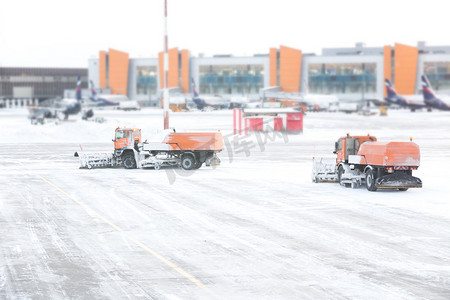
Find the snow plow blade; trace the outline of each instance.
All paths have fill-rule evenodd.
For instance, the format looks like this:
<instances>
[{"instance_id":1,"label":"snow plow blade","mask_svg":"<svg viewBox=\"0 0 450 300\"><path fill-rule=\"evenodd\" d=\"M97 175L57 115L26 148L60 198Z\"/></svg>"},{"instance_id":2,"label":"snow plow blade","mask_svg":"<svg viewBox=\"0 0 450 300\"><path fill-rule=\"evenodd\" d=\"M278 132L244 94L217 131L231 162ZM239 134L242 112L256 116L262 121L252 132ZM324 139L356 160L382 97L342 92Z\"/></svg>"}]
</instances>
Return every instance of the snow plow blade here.
<instances>
[{"instance_id":1,"label":"snow plow blade","mask_svg":"<svg viewBox=\"0 0 450 300\"><path fill-rule=\"evenodd\" d=\"M317 183L328 182L338 182L338 179L336 169L336 163L335 159L317 158L313 158L312 181Z\"/></svg>"},{"instance_id":2,"label":"snow plow blade","mask_svg":"<svg viewBox=\"0 0 450 300\"><path fill-rule=\"evenodd\" d=\"M76 152L74 156L79 157L80 163L80 169L85 168L89 169L96 168L114 167L118 165L112 153L82 153L84 152L78 153Z\"/></svg>"},{"instance_id":3,"label":"snow plow blade","mask_svg":"<svg viewBox=\"0 0 450 300\"><path fill-rule=\"evenodd\" d=\"M207 159L206 162L206 166L211 166L213 167L220 166L221 161L220 160L215 153L212 157Z\"/></svg>"},{"instance_id":4,"label":"snow plow blade","mask_svg":"<svg viewBox=\"0 0 450 300\"><path fill-rule=\"evenodd\" d=\"M422 188L422 182L419 178L403 173L393 173L395 174L386 175L376 179L375 186L377 188Z\"/></svg>"}]
</instances>

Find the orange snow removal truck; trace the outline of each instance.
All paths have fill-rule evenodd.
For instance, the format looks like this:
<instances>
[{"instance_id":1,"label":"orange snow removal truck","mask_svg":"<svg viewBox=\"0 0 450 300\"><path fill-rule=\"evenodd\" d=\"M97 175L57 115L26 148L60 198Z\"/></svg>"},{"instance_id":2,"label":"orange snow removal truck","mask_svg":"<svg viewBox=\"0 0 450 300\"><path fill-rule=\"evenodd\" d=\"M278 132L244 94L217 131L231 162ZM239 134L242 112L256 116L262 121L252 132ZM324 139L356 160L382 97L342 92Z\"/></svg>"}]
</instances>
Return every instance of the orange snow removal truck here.
<instances>
[{"instance_id":1,"label":"orange snow removal truck","mask_svg":"<svg viewBox=\"0 0 450 300\"><path fill-rule=\"evenodd\" d=\"M401 191L405 191L409 188L422 188L422 181L418 178L412 176L412 171L417 170L420 165L420 150L418 145L412 142L380 142L373 136L352 136L348 135L340 138L335 144L335 149L333 153L337 155L333 173L330 167L326 167L321 160L314 159L313 172L313 179L315 182L324 181L337 181L342 185L356 187L365 183L366 187L369 191L374 191L381 188L397 189Z\"/></svg>"}]
</instances>

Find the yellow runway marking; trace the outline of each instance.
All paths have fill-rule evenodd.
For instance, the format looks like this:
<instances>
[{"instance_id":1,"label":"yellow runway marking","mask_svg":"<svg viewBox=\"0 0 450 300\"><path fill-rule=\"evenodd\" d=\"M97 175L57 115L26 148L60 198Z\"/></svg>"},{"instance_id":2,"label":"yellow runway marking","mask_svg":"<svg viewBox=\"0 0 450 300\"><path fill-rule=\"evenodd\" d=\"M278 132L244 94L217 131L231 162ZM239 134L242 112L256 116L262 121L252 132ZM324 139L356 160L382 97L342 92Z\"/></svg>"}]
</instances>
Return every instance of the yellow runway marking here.
<instances>
[{"instance_id":1,"label":"yellow runway marking","mask_svg":"<svg viewBox=\"0 0 450 300\"><path fill-rule=\"evenodd\" d=\"M131 237L127 237L127 238L146 251L164 263L183 276L188 279L196 285L204 290L212 296L216 296L208 288L197 279L182 269L159 254L153 250L149 248L142 243L135 239ZM98 217L106 223L121 233L123 231L120 227L116 225L100 214L93 210L88 206L84 203L78 200L74 197L53 183L42 176L38 174L35 174L45 182L78 204L93 215ZM24 166L21 162L20 165Z\"/></svg>"},{"instance_id":2,"label":"yellow runway marking","mask_svg":"<svg viewBox=\"0 0 450 300\"><path fill-rule=\"evenodd\" d=\"M130 238L134 243L138 245L145 250L165 263L171 267L179 273L187 278L198 286L204 289L209 293L212 295L212 292L208 291L210 290L198 280L194 277L163 257L157 253L140 242L134 239L135 238Z\"/></svg>"},{"instance_id":3,"label":"yellow runway marking","mask_svg":"<svg viewBox=\"0 0 450 300\"><path fill-rule=\"evenodd\" d=\"M118 231L122 231L122 229L98 213L91 209L86 205L82 202L78 200L57 186L45 178L40 175L36 175L39 177L44 181L56 189L81 206L94 215L98 217L104 221L106 223Z\"/></svg>"}]
</instances>

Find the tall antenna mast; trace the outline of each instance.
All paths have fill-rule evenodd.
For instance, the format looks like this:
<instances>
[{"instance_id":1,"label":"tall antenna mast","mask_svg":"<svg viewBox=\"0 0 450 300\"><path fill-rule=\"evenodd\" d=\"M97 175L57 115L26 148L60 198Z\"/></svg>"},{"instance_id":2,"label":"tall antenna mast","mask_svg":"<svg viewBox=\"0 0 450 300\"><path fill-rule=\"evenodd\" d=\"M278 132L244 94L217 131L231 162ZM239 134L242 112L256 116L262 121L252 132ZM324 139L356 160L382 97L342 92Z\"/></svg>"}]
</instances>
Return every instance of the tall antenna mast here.
<instances>
[{"instance_id":1,"label":"tall antenna mast","mask_svg":"<svg viewBox=\"0 0 450 300\"><path fill-rule=\"evenodd\" d=\"M169 64L168 55L168 44L167 21L167 0L164 0L165 3L164 8L165 17L164 18L164 58L163 62L164 68L164 83L163 100L164 106L163 104L164 124L164 129L169 129L169 102L168 79L168 62Z\"/></svg>"}]
</instances>

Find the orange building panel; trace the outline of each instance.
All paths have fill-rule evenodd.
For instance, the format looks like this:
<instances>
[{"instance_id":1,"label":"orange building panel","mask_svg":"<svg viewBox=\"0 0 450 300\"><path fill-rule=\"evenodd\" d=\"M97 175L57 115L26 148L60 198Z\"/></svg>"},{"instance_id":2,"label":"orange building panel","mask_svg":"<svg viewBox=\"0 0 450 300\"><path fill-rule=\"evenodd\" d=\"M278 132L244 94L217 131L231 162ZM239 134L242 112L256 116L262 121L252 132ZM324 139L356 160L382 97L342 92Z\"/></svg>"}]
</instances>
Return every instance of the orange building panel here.
<instances>
[{"instance_id":1,"label":"orange building panel","mask_svg":"<svg viewBox=\"0 0 450 300\"><path fill-rule=\"evenodd\" d=\"M189 76L189 51L187 50L182 50L181 53L181 86L184 94L185 93L189 93L189 87L190 83Z\"/></svg>"},{"instance_id":2,"label":"orange building panel","mask_svg":"<svg viewBox=\"0 0 450 300\"><path fill-rule=\"evenodd\" d=\"M107 86L107 81L106 62L106 52L104 51L100 51L99 54L99 87L102 88L106 88Z\"/></svg>"},{"instance_id":3,"label":"orange building panel","mask_svg":"<svg viewBox=\"0 0 450 300\"><path fill-rule=\"evenodd\" d=\"M383 50L384 56L384 78L382 79L389 79L392 83L391 73L392 75L392 63L391 46L384 46ZM384 97L387 97L387 93L386 89L383 83Z\"/></svg>"},{"instance_id":4,"label":"orange building panel","mask_svg":"<svg viewBox=\"0 0 450 300\"><path fill-rule=\"evenodd\" d=\"M168 88L179 87L179 67L178 48L168 49ZM159 62L160 89L164 89L164 52L159 52L158 56Z\"/></svg>"},{"instance_id":5,"label":"orange building panel","mask_svg":"<svg viewBox=\"0 0 450 300\"><path fill-rule=\"evenodd\" d=\"M395 61L394 70L395 88L399 94L415 94L415 86L417 69L418 57L418 48L400 44L395 44Z\"/></svg>"},{"instance_id":6,"label":"orange building panel","mask_svg":"<svg viewBox=\"0 0 450 300\"><path fill-rule=\"evenodd\" d=\"M169 61L168 78L168 87L171 88L175 88L179 87L179 55L178 48L173 48L168 50Z\"/></svg>"},{"instance_id":7,"label":"orange building panel","mask_svg":"<svg viewBox=\"0 0 450 300\"><path fill-rule=\"evenodd\" d=\"M300 86L301 66L302 54L301 50L299 50L283 46L280 46L280 84L282 91L287 92L300 92Z\"/></svg>"},{"instance_id":8,"label":"orange building panel","mask_svg":"<svg viewBox=\"0 0 450 300\"><path fill-rule=\"evenodd\" d=\"M127 95L128 72L129 62L129 57L128 53L127 53L112 49L109 49L109 86L111 90L112 94L118 94Z\"/></svg>"},{"instance_id":9,"label":"orange building panel","mask_svg":"<svg viewBox=\"0 0 450 300\"><path fill-rule=\"evenodd\" d=\"M269 81L270 86L277 86L277 49L275 48L270 48L269 58L270 62L270 76Z\"/></svg>"}]
</instances>

